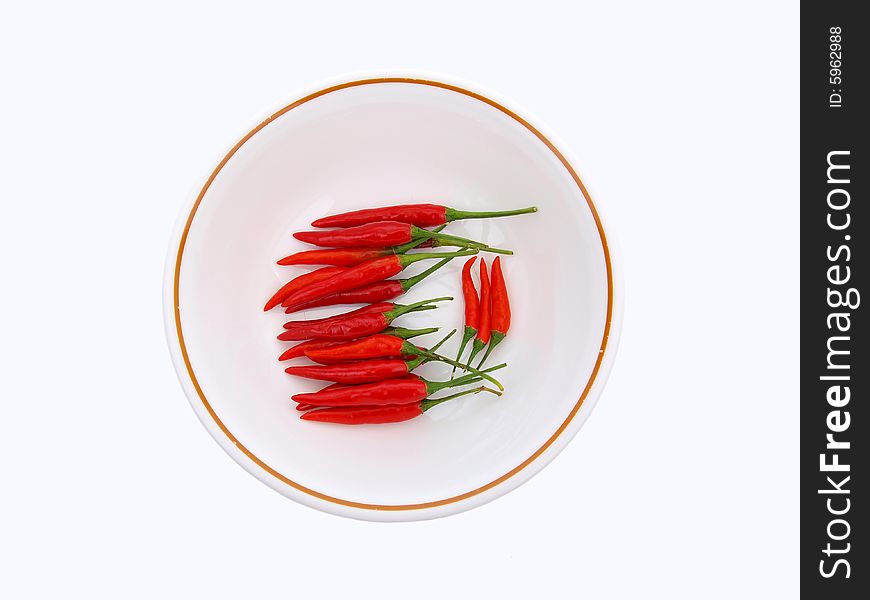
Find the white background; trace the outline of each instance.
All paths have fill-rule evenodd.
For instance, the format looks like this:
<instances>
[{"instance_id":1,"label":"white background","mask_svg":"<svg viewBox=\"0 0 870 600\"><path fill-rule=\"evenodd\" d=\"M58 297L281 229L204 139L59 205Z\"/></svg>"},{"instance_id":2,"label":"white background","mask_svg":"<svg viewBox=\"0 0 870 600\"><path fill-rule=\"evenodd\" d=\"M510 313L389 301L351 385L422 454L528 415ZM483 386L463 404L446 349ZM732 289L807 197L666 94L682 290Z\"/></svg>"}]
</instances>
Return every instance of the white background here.
<instances>
[{"instance_id":1,"label":"white background","mask_svg":"<svg viewBox=\"0 0 870 600\"><path fill-rule=\"evenodd\" d=\"M738 2L714 8L695 3L465 2L151 3L136 9L107 2L5 4L0 22L0 131L3 271L0 418L0 596L9 598L228 597L398 597L784 598L797 596L798 520L798 4ZM163 337L161 289L165 252L177 216L219 157L256 121L312 82L357 71L404 68L444 73L494 89L547 125L571 151L621 250L627 298L621 348L608 387L580 435L549 467L522 488L480 509L438 521L388 525L344 520L294 504L255 480L223 453L195 418L176 380Z\"/></svg>"}]
</instances>

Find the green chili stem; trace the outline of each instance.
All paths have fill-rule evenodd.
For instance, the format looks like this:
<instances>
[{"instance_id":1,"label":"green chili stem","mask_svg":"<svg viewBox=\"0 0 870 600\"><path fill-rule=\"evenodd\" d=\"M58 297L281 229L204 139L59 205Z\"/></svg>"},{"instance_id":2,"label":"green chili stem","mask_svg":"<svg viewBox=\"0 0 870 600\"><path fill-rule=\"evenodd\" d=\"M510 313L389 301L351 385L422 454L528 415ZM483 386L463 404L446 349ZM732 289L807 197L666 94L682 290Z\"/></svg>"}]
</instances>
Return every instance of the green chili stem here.
<instances>
[{"instance_id":1,"label":"green chili stem","mask_svg":"<svg viewBox=\"0 0 870 600\"><path fill-rule=\"evenodd\" d=\"M497 248L489 246L479 247L480 252L484 252L501 254L508 255L513 255L514 253L512 250ZM456 244L450 243L442 243L437 243L432 247L452 246L456 246ZM461 247L466 247L464 246L458 246Z\"/></svg>"},{"instance_id":2,"label":"green chili stem","mask_svg":"<svg viewBox=\"0 0 870 600\"><path fill-rule=\"evenodd\" d=\"M435 393L441 389L465 385L472 379L476 377L482 377L494 383L500 390L504 390L502 384L487 374L487 372L476 370L477 369L468 368L474 372L452 380L433 382L424 380L427 387L427 396ZM506 367L506 363L496 366L486 371L492 371ZM444 361L445 357L441 357L439 354L437 360ZM416 352L426 355L430 353L421 353L418 348ZM450 359L445 360L449 364ZM406 350L403 347L403 352Z\"/></svg>"},{"instance_id":3,"label":"green chili stem","mask_svg":"<svg viewBox=\"0 0 870 600\"><path fill-rule=\"evenodd\" d=\"M427 310L432 310L437 309L437 306L431 305L423 305L404 312L402 314L406 313L422 311Z\"/></svg>"},{"instance_id":4,"label":"green chili stem","mask_svg":"<svg viewBox=\"0 0 870 600\"><path fill-rule=\"evenodd\" d=\"M451 253L422 253L397 255L400 265L404 268L417 261L434 258L451 258L475 255L479 252L479 248L470 248L468 249Z\"/></svg>"},{"instance_id":5,"label":"green chili stem","mask_svg":"<svg viewBox=\"0 0 870 600\"><path fill-rule=\"evenodd\" d=\"M476 394L485 391L498 395L502 393L483 386L455 393L442 398L421 401L420 406L422 413L437 405L452 399L471 394Z\"/></svg>"},{"instance_id":6,"label":"green chili stem","mask_svg":"<svg viewBox=\"0 0 870 600\"><path fill-rule=\"evenodd\" d=\"M464 331L462 340L460 344L456 359L457 362L460 361L462 355L467 344L476 334L477 330L473 327L466 325ZM454 378L457 366L456 368L455 364L451 373L451 379Z\"/></svg>"},{"instance_id":7,"label":"green chili stem","mask_svg":"<svg viewBox=\"0 0 870 600\"><path fill-rule=\"evenodd\" d=\"M484 348L486 344L479 339L475 339L473 343L472 349L468 360L468 364L471 364L473 360L480 351Z\"/></svg>"},{"instance_id":8,"label":"green chili stem","mask_svg":"<svg viewBox=\"0 0 870 600\"><path fill-rule=\"evenodd\" d=\"M404 254L408 251L415 248L432 238L429 237L422 237L422 238L413 240L406 244L392 248L393 254ZM432 231L436 232L436 233L441 231L448 225L444 224L437 227Z\"/></svg>"},{"instance_id":9,"label":"green chili stem","mask_svg":"<svg viewBox=\"0 0 870 600\"><path fill-rule=\"evenodd\" d=\"M515 253L511 250L492 247L484 244L483 247L478 248L481 252L485 252L509 255L513 255ZM433 246L434 247L450 247L454 246L463 247L469 247L461 244L452 243L447 241L435 240Z\"/></svg>"},{"instance_id":10,"label":"green chili stem","mask_svg":"<svg viewBox=\"0 0 870 600\"><path fill-rule=\"evenodd\" d=\"M409 339L409 338L436 332L440 329L438 328L412 329L397 327L392 327L384 330L382 333L404 339Z\"/></svg>"},{"instance_id":11,"label":"green chili stem","mask_svg":"<svg viewBox=\"0 0 870 600\"><path fill-rule=\"evenodd\" d=\"M480 369L494 348L505 338L506 334L498 331L493 330L491 333L491 337L486 351L477 368Z\"/></svg>"},{"instance_id":12,"label":"green chili stem","mask_svg":"<svg viewBox=\"0 0 870 600\"><path fill-rule=\"evenodd\" d=\"M400 284L405 292L425 278L445 265L453 258L444 258L436 264L417 275L409 278L399 280Z\"/></svg>"},{"instance_id":13,"label":"green chili stem","mask_svg":"<svg viewBox=\"0 0 870 600\"><path fill-rule=\"evenodd\" d=\"M412 360L407 362L409 372L413 370L425 362L432 360L427 357L423 356L418 356L418 358ZM429 351L434 352L449 339L456 333L456 328L443 338L434 346Z\"/></svg>"},{"instance_id":14,"label":"green chili stem","mask_svg":"<svg viewBox=\"0 0 870 600\"><path fill-rule=\"evenodd\" d=\"M494 253L506 255L512 255L515 253L511 250L503 249L487 246L480 249L482 253L483 252Z\"/></svg>"},{"instance_id":15,"label":"green chili stem","mask_svg":"<svg viewBox=\"0 0 870 600\"><path fill-rule=\"evenodd\" d=\"M449 222L457 220L472 219L491 218L518 215L537 212L538 208L533 206L525 208L503 211L471 212L458 210L450 208L446 208L446 220Z\"/></svg>"},{"instance_id":16,"label":"green chili stem","mask_svg":"<svg viewBox=\"0 0 870 600\"><path fill-rule=\"evenodd\" d=\"M489 375L478 369L438 354L433 350L422 350L413 344L405 343L401 345L403 354L415 354L426 357L430 360L435 360L446 363L455 367L462 367L462 369L472 374L485 379L501 390L504 390L504 386L496 378ZM445 387L450 387L454 381L460 381L457 379L450 379L445 382L438 382L449 384Z\"/></svg>"},{"instance_id":17,"label":"green chili stem","mask_svg":"<svg viewBox=\"0 0 870 600\"><path fill-rule=\"evenodd\" d=\"M475 383L482 381L483 381L483 377L476 376L467 381L466 384ZM482 371L485 373L502 368L502 367L506 365L499 365L499 366L491 368L485 369Z\"/></svg>"},{"instance_id":18,"label":"green chili stem","mask_svg":"<svg viewBox=\"0 0 870 600\"><path fill-rule=\"evenodd\" d=\"M438 298L424 300L408 305L395 305L395 308L389 311L383 313L388 322L393 320L405 313L421 310L426 310L438 308L434 306L428 306L429 304L441 301L448 301L454 299L451 297L442 297Z\"/></svg>"},{"instance_id":19,"label":"green chili stem","mask_svg":"<svg viewBox=\"0 0 870 600\"><path fill-rule=\"evenodd\" d=\"M432 352L434 352L448 340L455 334L457 330L453 329L452 331L443 338L434 346L429 350Z\"/></svg>"},{"instance_id":20,"label":"green chili stem","mask_svg":"<svg viewBox=\"0 0 870 600\"><path fill-rule=\"evenodd\" d=\"M411 234L413 238L423 237L427 239L443 240L447 242L451 242L458 246L482 248L486 247L486 244L474 241L469 239L442 233L436 233L411 225Z\"/></svg>"}]
</instances>

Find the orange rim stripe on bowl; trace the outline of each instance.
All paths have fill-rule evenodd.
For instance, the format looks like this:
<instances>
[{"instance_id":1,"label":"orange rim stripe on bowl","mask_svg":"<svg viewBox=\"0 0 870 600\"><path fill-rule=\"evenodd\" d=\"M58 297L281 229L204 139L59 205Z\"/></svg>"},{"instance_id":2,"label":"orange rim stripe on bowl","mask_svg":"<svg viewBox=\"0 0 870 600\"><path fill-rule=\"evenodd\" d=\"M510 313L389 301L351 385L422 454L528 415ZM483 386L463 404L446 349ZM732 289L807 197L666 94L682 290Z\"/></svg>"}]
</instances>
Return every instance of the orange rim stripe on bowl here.
<instances>
[{"instance_id":1,"label":"orange rim stripe on bowl","mask_svg":"<svg viewBox=\"0 0 870 600\"><path fill-rule=\"evenodd\" d=\"M457 86L435 81L411 78L390 77L358 80L335 85L313 93L286 106L267 118L248 133L226 154L208 178L198 195L185 223L178 249L174 273L173 294L175 321L178 340L185 366L194 388L208 413L229 441L258 466L282 482L300 491L322 500L354 508L385 511L417 510L437 507L465 500L493 488L506 481L521 471L545 452L566 429L578 412L593 386L605 354L611 326L613 303L613 283L611 259L605 233L596 208L585 186L570 163L544 135L524 119L509 109L484 96ZM570 174L586 201L595 221L599 233L605 259L608 295L607 300L605 325L599 353L593 369L580 397L566 418L544 444L517 466L491 482L465 493L434 501L413 504L391 505L370 504L339 498L322 493L295 482L261 460L239 441L217 415L204 393L192 368L184 339L179 306L180 273L185 246L192 222L199 206L215 178L230 159L249 139L276 119L297 107L321 96L340 90L359 86L385 83L401 83L431 86L462 94L483 102L505 114L521 124L537 137L555 155Z\"/></svg>"}]
</instances>

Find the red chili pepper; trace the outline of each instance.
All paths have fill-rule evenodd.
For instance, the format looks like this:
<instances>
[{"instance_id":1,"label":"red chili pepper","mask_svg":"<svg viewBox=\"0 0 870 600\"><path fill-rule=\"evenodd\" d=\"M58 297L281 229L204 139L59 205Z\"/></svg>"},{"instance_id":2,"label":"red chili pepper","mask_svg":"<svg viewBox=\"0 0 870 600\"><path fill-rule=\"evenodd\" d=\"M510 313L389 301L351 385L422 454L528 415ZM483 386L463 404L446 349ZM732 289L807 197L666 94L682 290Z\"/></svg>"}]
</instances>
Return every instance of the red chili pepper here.
<instances>
[{"instance_id":1,"label":"red chili pepper","mask_svg":"<svg viewBox=\"0 0 870 600\"><path fill-rule=\"evenodd\" d=\"M419 260L475 255L478 251L470 249L452 253L424 253L408 255L395 255L372 260L353 267L349 267L343 272L327 280L309 285L285 297L281 303L285 306L292 306L319 299L334 294L354 289L374 282L381 281L399 273L409 265Z\"/></svg>"},{"instance_id":2,"label":"red chili pepper","mask_svg":"<svg viewBox=\"0 0 870 600\"><path fill-rule=\"evenodd\" d=\"M418 240L423 241L432 238L449 242L456 246L482 248L488 245L468 239L430 231L405 223L394 221L382 221L339 230L298 232L293 234L296 239L319 246L347 248L345 247L383 248L411 243Z\"/></svg>"},{"instance_id":3,"label":"red chili pepper","mask_svg":"<svg viewBox=\"0 0 870 600\"><path fill-rule=\"evenodd\" d=\"M330 295L325 297L300 304L286 307L285 313L289 313L309 308L341 304L374 303L392 299L404 294L412 287L449 262L451 258L446 258L414 277L396 280L386 280L365 285L358 288Z\"/></svg>"},{"instance_id":4,"label":"red chili pepper","mask_svg":"<svg viewBox=\"0 0 870 600\"><path fill-rule=\"evenodd\" d=\"M362 359L352 360L342 360L327 358L320 360L310 359L314 362L324 365L328 365L345 364L353 362L357 362ZM393 359L410 360L415 358L415 355L400 354L398 355L388 355L375 357L375 359ZM367 361L371 359L363 359Z\"/></svg>"},{"instance_id":5,"label":"red chili pepper","mask_svg":"<svg viewBox=\"0 0 870 600\"><path fill-rule=\"evenodd\" d=\"M496 257L492 267L491 303L492 307L491 328L491 338L485 354L478 367L482 366L492 351L505 337L510 327L511 313L507 289L500 262L500 257Z\"/></svg>"},{"instance_id":6,"label":"red chili pepper","mask_svg":"<svg viewBox=\"0 0 870 600\"><path fill-rule=\"evenodd\" d=\"M347 270L346 268L338 267L324 267L299 276L293 279L280 288L269 300L264 307L264 311L267 311L281 303L287 296L311 284L327 280L334 276Z\"/></svg>"},{"instance_id":7,"label":"red chili pepper","mask_svg":"<svg viewBox=\"0 0 870 600\"><path fill-rule=\"evenodd\" d=\"M395 253L393 248L382 249L376 248L341 248L339 249L325 249L301 251L285 257L277 261L278 265L286 266L291 265L332 265L344 267L353 266L369 260L389 255Z\"/></svg>"},{"instance_id":8,"label":"red chili pepper","mask_svg":"<svg viewBox=\"0 0 870 600\"><path fill-rule=\"evenodd\" d=\"M382 333L369 336L327 348L313 348L304 354L310 359L321 364L334 364L357 360L411 356L402 354L403 345L407 337L395 332L404 330L397 327L393 333Z\"/></svg>"},{"instance_id":9,"label":"red chili pepper","mask_svg":"<svg viewBox=\"0 0 870 600\"><path fill-rule=\"evenodd\" d=\"M506 284L502 270L500 261L500 257L496 257L492 269L492 284L491 288L492 298L492 333L501 332L503 335L507 333L510 327L511 319L511 312Z\"/></svg>"},{"instance_id":10,"label":"red chili pepper","mask_svg":"<svg viewBox=\"0 0 870 600\"><path fill-rule=\"evenodd\" d=\"M394 254L403 254L414 248L433 247L431 237L418 239L401 246L380 249L370 248L349 248L314 250L299 252L281 259L277 264L282 265L321 264L347 267L356 265L366 261ZM437 233L444 229L445 224L432 230Z\"/></svg>"},{"instance_id":11,"label":"red chili pepper","mask_svg":"<svg viewBox=\"0 0 870 600\"><path fill-rule=\"evenodd\" d=\"M293 401L320 406L381 406L395 404L406 404L417 403L442 389L464 385L480 379L478 374L469 374L452 380L434 382L426 380L415 375L407 375L400 378L346 387L321 390L317 392L292 395Z\"/></svg>"},{"instance_id":12,"label":"red chili pepper","mask_svg":"<svg viewBox=\"0 0 870 600\"><path fill-rule=\"evenodd\" d=\"M327 348L315 348L305 353L308 358L321 364L346 366L351 361L378 362L371 359L392 359L398 355L402 361L422 357L428 360L436 360L462 369L485 379L494 384L498 389L503 390L504 386L484 372L466 364L461 363L436 353L435 350L456 332L455 328L447 337L442 340L431 350L425 349L397 337L389 335L381 336L375 335L340 346L334 346ZM333 371L325 370L309 371L322 374L343 373L342 369L337 369ZM302 375L304 371L293 370L293 374Z\"/></svg>"},{"instance_id":13,"label":"red chili pepper","mask_svg":"<svg viewBox=\"0 0 870 600\"><path fill-rule=\"evenodd\" d=\"M480 316L478 329L468 361L469 364L473 361L474 357L484 348L489 341L491 333L491 289L489 277L487 271L485 260L481 258L480 269L481 288L480 297Z\"/></svg>"},{"instance_id":14,"label":"red chili pepper","mask_svg":"<svg viewBox=\"0 0 870 600\"><path fill-rule=\"evenodd\" d=\"M302 403L298 403L295 410L304 411L309 410L313 408L319 408L315 405L313 405ZM342 384L334 383L322 389L327 390L342 388L345 387L351 387Z\"/></svg>"},{"instance_id":15,"label":"red chili pepper","mask_svg":"<svg viewBox=\"0 0 870 600\"><path fill-rule=\"evenodd\" d=\"M392 310L401 306L394 303L386 302L380 302L361 307L347 312L318 319L313 319L294 321L289 321L284 324L284 329L295 329L301 326L319 326L331 324L353 316L371 314L381 314Z\"/></svg>"},{"instance_id":16,"label":"red chili pepper","mask_svg":"<svg viewBox=\"0 0 870 600\"><path fill-rule=\"evenodd\" d=\"M477 257L476 256L469 259L464 265L462 271L461 279L465 310L465 326L462 340L455 360L459 361L467 344L477 333L477 329L479 325L479 315L480 309L478 296L471 274L471 269ZM455 366L452 372L455 373Z\"/></svg>"},{"instance_id":17,"label":"red chili pepper","mask_svg":"<svg viewBox=\"0 0 870 600\"><path fill-rule=\"evenodd\" d=\"M365 407L343 407L321 408L317 410L310 410L299 416L302 420L348 425L377 424L395 423L410 420L423 414L422 402L403 405L396 405Z\"/></svg>"},{"instance_id":18,"label":"red chili pepper","mask_svg":"<svg viewBox=\"0 0 870 600\"><path fill-rule=\"evenodd\" d=\"M399 359L388 359L360 361L349 364L340 364L328 366L296 366L288 367L285 371L290 374L313 379L328 381L344 384L355 384L368 383L402 377L408 374L423 363L434 359L428 354L408 361ZM428 352L433 353L456 332L454 330L441 340Z\"/></svg>"},{"instance_id":19,"label":"red chili pepper","mask_svg":"<svg viewBox=\"0 0 870 600\"><path fill-rule=\"evenodd\" d=\"M304 356L307 349L318 349L343 344L339 341L323 340L309 340L296 345L284 351L279 357L278 361L283 361Z\"/></svg>"},{"instance_id":20,"label":"red chili pepper","mask_svg":"<svg viewBox=\"0 0 870 600\"><path fill-rule=\"evenodd\" d=\"M338 227L351 227L381 221L395 221L407 223L423 227L438 225L457 220L510 216L536 212L538 208L534 207L506 211L486 212L466 212L439 205L429 204L409 204L353 211L325 217L312 222L313 227L321 228Z\"/></svg>"},{"instance_id":21,"label":"red chili pepper","mask_svg":"<svg viewBox=\"0 0 870 600\"><path fill-rule=\"evenodd\" d=\"M421 301L410 305L401 305L389 303L379 303L377 311L367 310L369 307L341 315L312 321L292 321L284 324L285 331L278 336L279 340L286 341L316 339L349 340L380 332L387 328L392 321L405 313L436 308L430 303L453 299L449 296ZM384 306L389 306L388 310L382 310Z\"/></svg>"},{"instance_id":22,"label":"red chili pepper","mask_svg":"<svg viewBox=\"0 0 870 600\"><path fill-rule=\"evenodd\" d=\"M409 420L421 415L426 411L439 404L458 397L488 391L497 395L500 393L484 387L479 387L453 394L442 398L426 400L405 404L378 406L361 406L321 408L304 413L299 417L304 420L329 423L351 425L395 423Z\"/></svg>"},{"instance_id":23,"label":"red chili pepper","mask_svg":"<svg viewBox=\"0 0 870 600\"><path fill-rule=\"evenodd\" d=\"M335 382L345 384L355 384L368 383L402 377L409 374L412 370L424 362L426 358L417 358L412 361L396 360L374 360L326 366L311 365L301 366L291 366L284 370L289 374L312 379Z\"/></svg>"},{"instance_id":24,"label":"red chili pepper","mask_svg":"<svg viewBox=\"0 0 870 600\"><path fill-rule=\"evenodd\" d=\"M359 314L363 314L384 312L391 309L395 306L393 303L385 302L378 302L341 314L323 318L308 320L307 323L320 323L351 315Z\"/></svg>"},{"instance_id":25,"label":"red chili pepper","mask_svg":"<svg viewBox=\"0 0 870 600\"><path fill-rule=\"evenodd\" d=\"M370 338L365 338L351 342L334 340L309 340L296 345L288 349L279 357L279 361L283 361L304 356L307 351L316 351L322 349L338 347L342 347L369 339ZM415 330L400 328L389 328L389 333L377 334L386 337L392 337L401 341L408 338L435 332L438 328L419 329Z\"/></svg>"}]
</instances>

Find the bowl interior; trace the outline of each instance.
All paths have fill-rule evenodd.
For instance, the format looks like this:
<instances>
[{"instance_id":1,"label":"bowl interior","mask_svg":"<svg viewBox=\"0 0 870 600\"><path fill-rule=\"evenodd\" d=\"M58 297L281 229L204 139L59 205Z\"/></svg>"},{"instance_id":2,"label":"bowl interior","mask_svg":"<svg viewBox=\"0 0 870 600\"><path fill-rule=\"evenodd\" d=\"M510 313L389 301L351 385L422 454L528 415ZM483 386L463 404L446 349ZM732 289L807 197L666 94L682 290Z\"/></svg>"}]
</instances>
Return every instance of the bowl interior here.
<instances>
[{"instance_id":1,"label":"bowl interior","mask_svg":"<svg viewBox=\"0 0 870 600\"><path fill-rule=\"evenodd\" d=\"M605 326L608 292L604 252L596 222L575 180L553 152L523 124L477 98L439 87L409 83L385 83L340 89L310 100L286 112L247 140L218 173L197 208L185 242L178 286L181 328L193 375L217 418L258 459L291 481L329 497L376 506L412 505L436 502L477 490L516 468L554 435L577 404L598 359ZM302 422L288 396L326 385L285 375L282 367L305 362L277 363L277 356L289 345L275 339L286 319L282 311L262 312L262 305L278 286L309 268L276 266L276 259L306 247L290 237L317 217L346 210L402 202L433 202L467 210L494 210L536 205L541 209L534 215L449 224L447 232L515 250L516 254L502 260L511 295L513 322L508 336L487 363L510 363L498 376L508 391L500 398L483 394L445 403L412 421L394 425L348 427ZM416 287L400 303L447 295L457 298L438 309L400 318L398 326L460 328L443 352L454 356L463 330L459 258ZM450 367L429 363L416 372L431 380L450 378ZM295 313L295 319L316 318L356 307L333 307ZM431 263L427 260L408 269L402 276L417 273ZM435 333L418 341L428 346L441 336ZM209 427L218 436L225 435L215 426Z\"/></svg>"}]
</instances>

